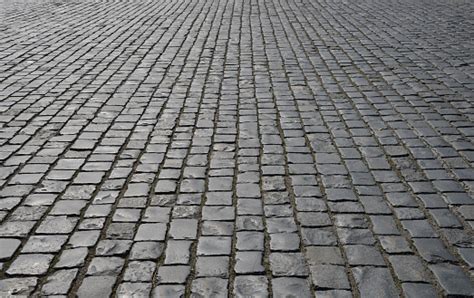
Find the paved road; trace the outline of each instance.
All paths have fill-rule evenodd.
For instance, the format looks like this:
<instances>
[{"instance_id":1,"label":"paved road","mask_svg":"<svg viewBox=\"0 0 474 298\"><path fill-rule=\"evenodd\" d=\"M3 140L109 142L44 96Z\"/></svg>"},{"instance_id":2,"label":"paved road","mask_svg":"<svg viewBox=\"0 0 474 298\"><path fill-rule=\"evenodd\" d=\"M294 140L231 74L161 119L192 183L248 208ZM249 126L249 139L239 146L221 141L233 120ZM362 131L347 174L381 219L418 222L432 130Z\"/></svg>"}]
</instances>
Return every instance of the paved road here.
<instances>
[{"instance_id":1,"label":"paved road","mask_svg":"<svg viewBox=\"0 0 474 298\"><path fill-rule=\"evenodd\" d=\"M474 2L458 0L356 0L176 0L170 1L0 0L0 297L9 294L66 295L83 297L140 296L174 297L183 295L197 297L251 296L298 297L399 297L433 297L437 295L474 295L473 275L474 177Z\"/></svg>"}]
</instances>

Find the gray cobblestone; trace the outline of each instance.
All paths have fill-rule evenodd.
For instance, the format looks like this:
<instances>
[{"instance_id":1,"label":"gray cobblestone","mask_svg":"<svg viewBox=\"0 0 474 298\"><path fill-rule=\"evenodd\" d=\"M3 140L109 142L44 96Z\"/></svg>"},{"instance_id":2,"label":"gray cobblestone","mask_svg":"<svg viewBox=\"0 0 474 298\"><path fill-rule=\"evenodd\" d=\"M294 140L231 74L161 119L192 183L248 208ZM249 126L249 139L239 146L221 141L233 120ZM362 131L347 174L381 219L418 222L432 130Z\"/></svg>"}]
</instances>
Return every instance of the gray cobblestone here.
<instances>
[{"instance_id":1,"label":"gray cobblestone","mask_svg":"<svg viewBox=\"0 0 474 298\"><path fill-rule=\"evenodd\" d=\"M11 265L9 269L5 272L10 275L41 275L46 273L52 260L54 256L50 254L21 254Z\"/></svg>"},{"instance_id":2,"label":"gray cobblestone","mask_svg":"<svg viewBox=\"0 0 474 298\"><path fill-rule=\"evenodd\" d=\"M201 277L217 277L228 278L229 257L210 256L210 257L205 256L201 256L197 258L196 265L196 276Z\"/></svg>"},{"instance_id":3,"label":"gray cobblestone","mask_svg":"<svg viewBox=\"0 0 474 298\"><path fill-rule=\"evenodd\" d=\"M316 265L310 267L310 269L313 280L314 285L319 288L338 289L350 289L350 286L344 266L328 265Z\"/></svg>"},{"instance_id":4,"label":"gray cobblestone","mask_svg":"<svg viewBox=\"0 0 474 298\"><path fill-rule=\"evenodd\" d=\"M119 285L117 289L116 295L119 297L146 297L150 296L151 288L151 284L147 283L132 283L124 282Z\"/></svg>"},{"instance_id":5,"label":"gray cobblestone","mask_svg":"<svg viewBox=\"0 0 474 298\"><path fill-rule=\"evenodd\" d=\"M454 265L446 264L439 264L435 265L431 265L430 268L433 272L435 276L447 293L449 295L471 295L473 291L473 285L469 282L469 278L465 274L460 268Z\"/></svg>"},{"instance_id":6,"label":"gray cobblestone","mask_svg":"<svg viewBox=\"0 0 474 298\"><path fill-rule=\"evenodd\" d=\"M37 284L37 278L33 277L23 277L21 278L5 278L0 281L0 293L3 295L28 295L32 293L34 289Z\"/></svg>"},{"instance_id":7,"label":"gray cobblestone","mask_svg":"<svg viewBox=\"0 0 474 298\"><path fill-rule=\"evenodd\" d=\"M218 278L198 278L193 281L192 288L192 294L198 297L223 297L227 296L227 280Z\"/></svg>"},{"instance_id":8,"label":"gray cobblestone","mask_svg":"<svg viewBox=\"0 0 474 298\"><path fill-rule=\"evenodd\" d=\"M77 275L77 269L72 269L68 270L60 270L49 276L46 282L42 287L41 292L42 295L59 295L68 293L72 283Z\"/></svg>"},{"instance_id":9,"label":"gray cobblestone","mask_svg":"<svg viewBox=\"0 0 474 298\"><path fill-rule=\"evenodd\" d=\"M32 236L25 245L22 250L22 252L27 253L50 253L57 252L61 249L62 245L66 242L67 238L66 236Z\"/></svg>"},{"instance_id":10,"label":"gray cobblestone","mask_svg":"<svg viewBox=\"0 0 474 298\"><path fill-rule=\"evenodd\" d=\"M6 260L10 259L15 252L17 250L21 243L22 242L16 239L3 238L5 239L0 239L0 245L2 248L0 252L1 252L0 259L3 260L7 259Z\"/></svg>"},{"instance_id":11,"label":"gray cobblestone","mask_svg":"<svg viewBox=\"0 0 474 298\"><path fill-rule=\"evenodd\" d=\"M357 286L362 296L369 295L394 296L398 295L395 285L389 274L389 270L385 268L363 267L354 267L353 272Z\"/></svg>"},{"instance_id":12,"label":"gray cobblestone","mask_svg":"<svg viewBox=\"0 0 474 298\"><path fill-rule=\"evenodd\" d=\"M437 294L434 288L434 287L428 284L414 283L405 283L402 285L404 293L408 297L432 297Z\"/></svg>"},{"instance_id":13,"label":"gray cobblestone","mask_svg":"<svg viewBox=\"0 0 474 298\"><path fill-rule=\"evenodd\" d=\"M79 297L89 297L92 293L92 295L96 295L107 296L111 294L113 285L115 281L115 277L107 276L90 276L86 277L78 290L77 295Z\"/></svg>"},{"instance_id":14,"label":"gray cobblestone","mask_svg":"<svg viewBox=\"0 0 474 298\"><path fill-rule=\"evenodd\" d=\"M253 296L264 297L268 297L268 289L267 291L268 283L266 277L262 276L238 276L235 280L234 289L234 293L235 297L244 297Z\"/></svg>"},{"instance_id":15,"label":"gray cobblestone","mask_svg":"<svg viewBox=\"0 0 474 298\"><path fill-rule=\"evenodd\" d=\"M55 268L69 268L78 267L83 265L88 253L87 248L81 247L83 248L77 248L64 250L60 256L58 262L55 264Z\"/></svg>"},{"instance_id":16,"label":"gray cobblestone","mask_svg":"<svg viewBox=\"0 0 474 298\"><path fill-rule=\"evenodd\" d=\"M87 271L87 275L110 276L118 275L120 272L124 262L121 258L115 257L95 257L91 262Z\"/></svg>"},{"instance_id":17,"label":"gray cobblestone","mask_svg":"<svg viewBox=\"0 0 474 298\"><path fill-rule=\"evenodd\" d=\"M276 278L272 279L272 287L275 297L286 297L289 295L294 295L298 297L311 297L311 292L309 283L306 279L298 278L294 278L282 277L280 278Z\"/></svg>"},{"instance_id":18,"label":"gray cobblestone","mask_svg":"<svg viewBox=\"0 0 474 298\"><path fill-rule=\"evenodd\" d=\"M160 283L174 283L183 284L187 281L186 280L190 273L190 267L188 266L181 266L177 265L179 266L163 266L159 268L157 276L157 281Z\"/></svg>"},{"instance_id":19,"label":"gray cobblestone","mask_svg":"<svg viewBox=\"0 0 474 298\"><path fill-rule=\"evenodd\" d=\"M181 285L160 285L153 289L153 297L180 297L184 295L185 291L185 287Z\"/></svg>"},{"instance_id":20,"label":"gray cobblestone","mask_svg":"<svg viewBox=\"0 0 474 298\"><path fill-rule=\"evenodd\" d=\"M153 273L155 269L155 264L150 261L134 261L129 263L128 263L124 273L123 280L133 282L146 282L152 280Z\"/></svg>"},{"instance_id":21,"label":"gray cobblestone","mask_svg":"<svg viewBox=\"0 0 474 298\"><path fill-rule=\"evenodd\" d=\"M306 264L302 255L298 253L272 253L270 256L270 264L274 276L307 276L309 272L308 268Z\"/></svg>"}]
</instances>

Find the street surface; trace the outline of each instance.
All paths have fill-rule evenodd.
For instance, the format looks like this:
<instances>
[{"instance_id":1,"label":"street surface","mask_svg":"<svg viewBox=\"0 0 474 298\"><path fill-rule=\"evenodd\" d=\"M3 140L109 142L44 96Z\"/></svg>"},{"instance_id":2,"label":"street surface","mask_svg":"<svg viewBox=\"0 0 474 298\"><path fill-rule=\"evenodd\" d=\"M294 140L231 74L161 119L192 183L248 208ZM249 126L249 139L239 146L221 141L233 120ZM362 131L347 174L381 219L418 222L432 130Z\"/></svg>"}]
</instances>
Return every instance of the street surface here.
<instances>
[{"instance_id":1,"label":"street surface","mask_svg":"<svg viewBox=\"0 0 474 298\"><path fill-rule=\"evenodd\" d=\"M109 0L0 0L0 296L17 295L100 297L185 297L432 297L449 295L474 296L474 12L474 0Z\"/></svg>"}]
</instances>

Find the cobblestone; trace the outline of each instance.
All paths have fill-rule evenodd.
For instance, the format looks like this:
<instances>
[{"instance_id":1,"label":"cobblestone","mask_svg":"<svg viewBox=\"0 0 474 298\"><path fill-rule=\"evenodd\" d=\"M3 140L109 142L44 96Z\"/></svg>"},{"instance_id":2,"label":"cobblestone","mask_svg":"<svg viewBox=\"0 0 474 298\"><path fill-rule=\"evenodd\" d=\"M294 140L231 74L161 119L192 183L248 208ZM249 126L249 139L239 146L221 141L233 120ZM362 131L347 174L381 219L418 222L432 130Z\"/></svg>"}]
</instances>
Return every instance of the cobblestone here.
<instances>
[{"instance_id":1,"label":"cobblestone","mask_svg":"<svg viewBox=\"0 0 474 298\"><path fill-rule=\"evenodd\" d=\"M474 296L473 270L474 266L474 111L473 30L474 6L472 1L410 0L389 1L283 0L83 1L11 0L0 3L0 295L92 297L182 297L290 297L397 297Z\"/></svg>"}]
</instances>

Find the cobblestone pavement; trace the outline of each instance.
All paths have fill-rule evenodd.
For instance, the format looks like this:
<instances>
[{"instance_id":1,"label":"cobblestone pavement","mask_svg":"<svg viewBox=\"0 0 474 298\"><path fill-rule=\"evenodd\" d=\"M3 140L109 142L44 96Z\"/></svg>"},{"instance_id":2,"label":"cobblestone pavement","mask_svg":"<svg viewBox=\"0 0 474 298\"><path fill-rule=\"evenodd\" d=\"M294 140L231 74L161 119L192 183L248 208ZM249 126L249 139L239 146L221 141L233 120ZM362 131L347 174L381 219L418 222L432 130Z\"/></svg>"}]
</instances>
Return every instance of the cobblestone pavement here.
<instances>
[{"instance_id":1,"label":"cobblestone pavement","mask_svg":"<svg viewBox=\"0 0 474 298\"><path fill-rule=\"evenodd\" d=\"M474 157L474 1L440 0L176 0L136 1L0 0L0 295L64 295L84 297L128 296L259 297L352 297L433 297L437 295L473 295Z\"/></svg>"}]
</instances>

